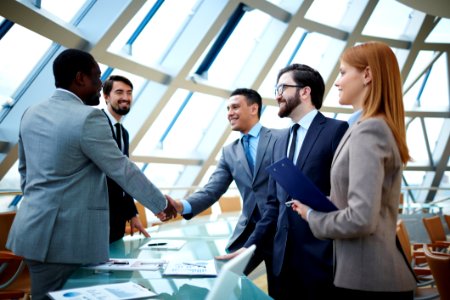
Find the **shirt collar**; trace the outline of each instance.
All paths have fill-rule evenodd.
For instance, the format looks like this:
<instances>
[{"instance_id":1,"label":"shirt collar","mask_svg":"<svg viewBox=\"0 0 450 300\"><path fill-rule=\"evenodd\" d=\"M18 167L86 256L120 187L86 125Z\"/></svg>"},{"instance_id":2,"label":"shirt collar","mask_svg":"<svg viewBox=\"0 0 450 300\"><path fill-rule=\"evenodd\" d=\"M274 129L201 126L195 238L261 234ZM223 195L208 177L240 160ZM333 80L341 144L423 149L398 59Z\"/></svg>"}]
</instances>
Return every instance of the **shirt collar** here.
<instances>
[{"instance_id":1,"label":"shirt collar","mask_svg":"<svg viewBox=\"0 0 450 300\"><path fill-rule=\"evenodd\" d=\"M248 135L252 136L253 137L258 137L260 133L262 126L259 122L257 123L256 123L248 133ZM245 135L241 133L241 137Z\"/></svg>"},{"instance_id":2,"label":"shirt collar","mask_svg":"<svg viewBox=\"0 0 450 300\"><path fill-rule=\"evenodd\" d=\"M117 121L111 114L107 108L105 108L104 111L109 119L112 125L113 124L120 123L120 121Z\"/></svg>"},{"instance_id":3,"label":"shirt collar","mask_svg":"<svg viewBox=\"0 0 450 300\"><path fill-rule=\"evenodd\" d=\"M314 109L308 113L304 116L303 117L298 123L300 126L306 130L308 130L311 124L316 116L318 112L317 109ZM292 129L292 126L291 127Z\"/></svg>"}]
</instances>

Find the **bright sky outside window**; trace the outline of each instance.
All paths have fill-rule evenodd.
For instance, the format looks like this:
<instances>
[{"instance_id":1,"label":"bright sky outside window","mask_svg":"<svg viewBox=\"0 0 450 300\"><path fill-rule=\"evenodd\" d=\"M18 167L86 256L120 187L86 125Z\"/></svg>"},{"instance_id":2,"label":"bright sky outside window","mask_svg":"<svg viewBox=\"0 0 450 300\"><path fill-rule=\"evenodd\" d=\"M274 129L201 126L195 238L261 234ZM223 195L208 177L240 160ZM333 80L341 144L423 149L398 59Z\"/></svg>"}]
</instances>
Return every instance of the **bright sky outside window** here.
<instances>
[{"instance_id":1,"label":"bright sky outside window","mask_svg":"<svg viewBox=\"0 0 450 300\"><path fill-rule=\"evenodd\" d=\"M425 14L417 11L398 2L394 1L385 1L379 1L376 7L362 33L365 35L373 36L396 39L411 41L415 38L419 29Z\"/></svg>"},{"instance_id":2,"label":"bright sky outside window","mask_svg":"<svg viewBox=\"0 0 450 300\"><path fill-rule=\"evenodd\" d=\"M3 57L0 61L0 95L2 99L9 99L24 80L28 76L50 46L52 42L45 38L17 24L16 23L0 41L0 57Z\"/></svg>"},{"instance_id":3,"label":"bright sky outside window","mask_svg":"<svg viewBox=\"0 0 450 300\"><path fill-rule=\"evenodd\" d=\"M41 8L46 10L66 22L69 23L78 12L83 5L88 1L84 0L72 0L68 1L54 0L41 0Z\"/></svg>"},{"instance_id":4,"label":"bright sky outside window","mask_svg":"<svg viewBox=\"0 0 450 300\"><path fill-rule=\"evenodd\" d=\"M439 43L448 43L450 40L450 29L449 31L450 25L450 19L442 18L430 34L425 41L428 43L434 43L432 42Z\"/></svg>"},{"instance_id":5,"label":"bright sky outside window","mask_svg":"<svg viewBox=\"0 0 450 300\"><path fill-rule=\"evenodd\" d=\"M314 0L304 18L317 22L346 31L351 31L356 24L368 0L361 1L341 0L328 1L330 0Z\"/></svg>"},{"instance_id":6,"label":"bright sky outside window","mask_svg":"<svg viewBox=\"0 0 450 300\"><path fill-rule=\"evenodd\" d=\"M270 20L270 17L266 14L258 10L254 9L246 12L232 34L207 72L207 78L210 83L225 88L232 87L236 78L248 59L257 49L259 37L262 35Z\"/></svg>"},{"instance_id":7,"label":"bright sky outside window","mask_svg":"<svg viewBox=\"0 0 450 300\"><path fill-rule=\"evenodd\" d=\"M198 0L186 0L182 1L174 0L165 0L156 13L142 31L131 47L131 56L138 61L148 65L161 63L164 56L188 20L197 1ZM141 9L137 15L132 19L111 45L112 50L118 52L124 47L127 41L140 23L153 6L156 1L148 1Z\"/></svg>"}]
</instances>

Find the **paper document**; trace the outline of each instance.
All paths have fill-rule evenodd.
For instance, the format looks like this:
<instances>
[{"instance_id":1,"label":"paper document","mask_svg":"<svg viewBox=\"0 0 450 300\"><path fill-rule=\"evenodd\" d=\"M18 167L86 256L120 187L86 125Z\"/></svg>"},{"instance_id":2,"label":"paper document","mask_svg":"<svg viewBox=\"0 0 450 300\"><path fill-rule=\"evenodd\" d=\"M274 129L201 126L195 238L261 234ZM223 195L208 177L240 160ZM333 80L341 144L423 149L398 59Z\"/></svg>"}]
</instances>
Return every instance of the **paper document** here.
<instances>
[{"instance_id":1,"label":"paper document","mask_svg":"<svg viewBox=\"0 0 450 300\"><path fill-rule=\"evenodd\" d=\"M305 176L297 166L295 166L291 160L287 158L284 158L276 162L266 168L266 169L277 183L281 185L292 198L297 200L317 211L328 212L337 210L336 206L316 187L309 178Z\"/></svg>"},{"instance_id":2,"label":"paper document","mask_svg":"<svg viewBox=\"0 0 450 300\"><path fill-rule=\"evenodd\" d=\"M50 292L49 295L51 299L58 300L100 300L115 300L138 299L142 299L156 296L157 294L133 282L125 282L127 283L122 283L99 285L81 288L76 288Z\"/></svg>"},{"instance_id":3,"label":"paper document","mask_svg":"<svg viewBox=\"0 0 450 300\"><path fill-rule=\"evenodd\" d=\"M209 260L203 261L197 260L195 261L169 261L165 270L163 274L166 275L177 275L198 276L216 276L217 274L216 268L214 260Z\"/></svg>"},{"instance_id":4,"label":"paper document","mask_svg":"<svg viewBox=\"0 0 450 300\"><path fill-rule=\"evenodd\" d=\"M153 239L151 240L139 248L142 250L178 250L182 248L186 242L185 240L173 240L165 239L167 240L159 239Z\"/></svg>"},{"instance_id":5,"label":"paper document","mask_svg":"<svg viewBox=\"0 0 450 300\"><path fill-rule=\"evenodd\" d=\"M116 258L112 258L107 262L101 264L86 266L85 268L98 270L125 271L144 270L148 270L152 271L155 270L159 270L167 261L159 259L130 259Z\"/></svg>"}]
</instances>

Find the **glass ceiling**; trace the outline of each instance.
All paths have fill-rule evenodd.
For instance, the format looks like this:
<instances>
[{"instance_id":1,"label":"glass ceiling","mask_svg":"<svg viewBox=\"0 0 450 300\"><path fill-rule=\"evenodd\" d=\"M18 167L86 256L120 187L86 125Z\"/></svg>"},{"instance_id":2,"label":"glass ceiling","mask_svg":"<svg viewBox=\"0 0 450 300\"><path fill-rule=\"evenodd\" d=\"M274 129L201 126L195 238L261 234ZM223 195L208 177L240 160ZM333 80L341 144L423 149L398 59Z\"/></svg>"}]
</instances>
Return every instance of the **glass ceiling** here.
<instances>
[{"instance_id":1,"label":"glass ceiling","mask_svg":"<svg viewBox=\"0 0 450 300\"><path fill-rule=\"evenodd\" d=\"M103 75L120 74L130 78L135 86L133 107L123 122L130 133L131 157L155 184L174 197L184 197L196 187L206 183L221 153L222 146L231 142L240 135L231 131L226 116L226 101L230 92L239 86L257 89L264 98L265 108L260 122L267 127L282 128L289 126L289 121L278 117L273 92L277 71L290 63L305 63L320 71L326 83L326 97L322 110L327 116L347 120L352 108L339 106L335 81L338 75L339 57L345 47L371 40L379 40L390 44L398 58L404 80L404 86L408 144L414 160L405 169L403 187L414 202L440 201L450 196L449 170L450 136L449 84L450 18L429 15L394 0L369 1L365 0L307 0L236 1L216 0L157 0L153 1L87 0L60 1L56 0L28 1L2 0L0 7L0 189L19 190L16 149L20 117L26 108L48 97L54 89L50 63L63 48L77 47L91 52L100 64Z\"/></svg>"}]
</instances>

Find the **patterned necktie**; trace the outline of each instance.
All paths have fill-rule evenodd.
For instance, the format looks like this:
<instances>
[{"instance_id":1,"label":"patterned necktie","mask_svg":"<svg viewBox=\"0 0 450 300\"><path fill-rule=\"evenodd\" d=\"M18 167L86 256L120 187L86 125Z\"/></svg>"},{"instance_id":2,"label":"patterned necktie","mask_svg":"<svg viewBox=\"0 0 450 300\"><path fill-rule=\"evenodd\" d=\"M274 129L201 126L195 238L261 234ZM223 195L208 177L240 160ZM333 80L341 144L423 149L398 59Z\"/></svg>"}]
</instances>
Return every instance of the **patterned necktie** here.
<instances>
[{"instance_id":1,"label":"patterned necktie","mask_svg":"<svg viewBox=\"0 0 450 300\"><path fill-rule=\"evenodd\" d=\"M250 147L249 140L250 136L247 134L245 135L244 135L242 139L244 151L248 162L248 164L253 175L254 165L253 159L250 152Z\"/></svg>"},{"instance_id":2,"label":"patterned necktie","mask_svg":"<svg viewBox=\"0 0 450 300\"><path fill-rule=\"evenodd\" d=\"M115 125L116 129L116 141L119 148L120 149L122 150L122 138L121 129L121 125L120 123L116 123Z\"/></svg>"},{"instance_id":3,"label":"patterned necktie","mask_svg":"<svg viewBox=\"0 0 450 300\"><path fill-rule=\"evenodd\" d=\"M300 126L300 125L296 123L296 124L293 125L292 130L293 135L290 146L289 151L289 153L288 158L292 161L294 161L294 155L296 146L297 136L297 132Z\"/></svg>"}]
</instances>

